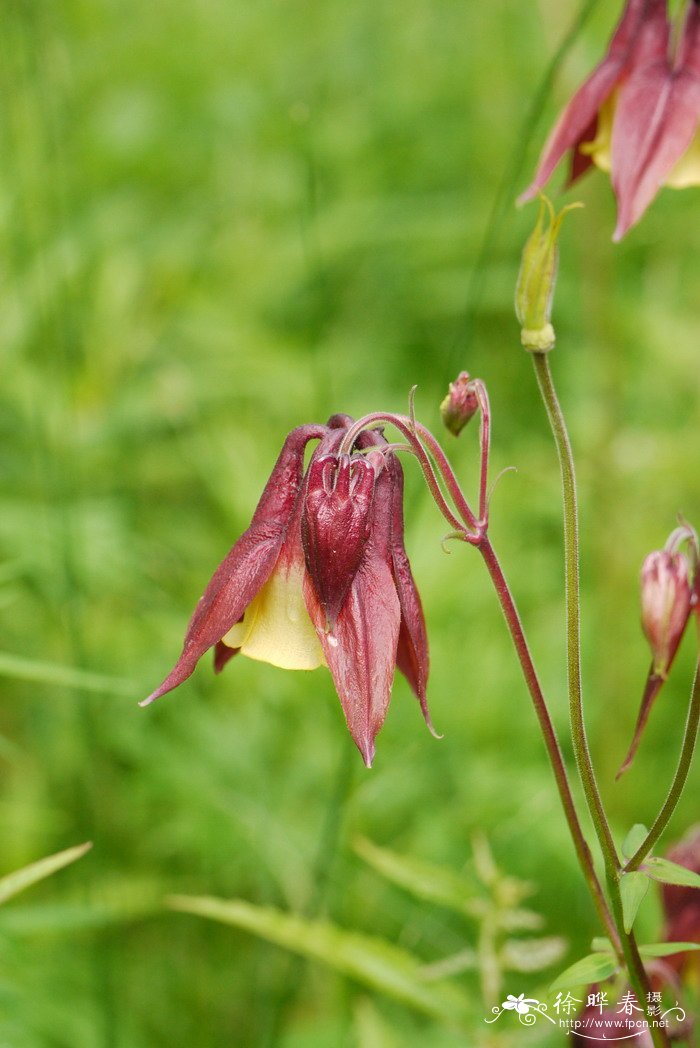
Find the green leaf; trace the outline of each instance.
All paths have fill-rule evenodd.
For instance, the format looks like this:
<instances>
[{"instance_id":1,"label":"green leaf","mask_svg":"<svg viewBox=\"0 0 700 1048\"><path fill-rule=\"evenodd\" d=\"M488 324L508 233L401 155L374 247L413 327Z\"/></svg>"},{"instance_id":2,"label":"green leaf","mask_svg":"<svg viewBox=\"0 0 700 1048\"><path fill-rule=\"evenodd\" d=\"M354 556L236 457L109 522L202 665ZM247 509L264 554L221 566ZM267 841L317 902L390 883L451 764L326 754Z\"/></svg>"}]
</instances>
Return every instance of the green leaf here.
<instances>
[{"instance_id":1,"label":"green leaf","mask_svg":"<svg viewBox=\"0 0 700 1048\"><path fill-rule=\"evenodd\" d=\"M632 858L645 841L648 835L648 829L642 824L635 824L628 833L622 844L622 852L626 859Z\"/></svg>"},{"instance_id":2,"label":"green leaf","mask_svg":"<svg viewBox=\"0 0 700 1048\"><path fill-rule=\"evenodd\" d=\"M647 893L650 885L649 879L644 872L633 871L622 876L620 880L620 890L623 912L624 928L627 933L631 932L640 905Z\"/></svg>"},{"instance_id":3,"label":"green leaf","mask_svg":"<svg viewBox=\"0 0 700 1048\"><path fill-rule=\"evenodd\" d=\"M156 882L138 880L122 876L117 880L91 883L90 897L87 902L83 897L64 899L60 902L36 903L29 905L14 905L0 911L0 933L24 936L61 933L120 925L140 920L162 911L162 891Z\"/></svg>"},{"instance_id":4,"label":"green leaf","mask_svg":"<svg viewBox=\"0 0 700 1048\"><path fill-rule=\"evenodd\" d=\"M608 952L612 954L614 951L610 940L605 937L594 937L591 942L591 950L594 952Z\"/></svg>"},{"instance_id":5,"label":"green leaf","mask_svg":"<svg viewBox=\"0 0 700 1048\"><path fill-rule=\"evenodd\" d=\"M475 887L469 880L443 867L400 855L386 849L378 847L364 837L354 841L354 850L369 865L388 880L423 900L447 907L469 917L478 918L483 915L484 904L475 895Z\"/></svg>"},{"instance_id":6,"label":"green leaf","mask_svg":"<svg viewBox=\"0 0 700 1048\"><path fill-rule=\"evenodd\" d=\"M138 696L139 687L133 682L120 678L99 674L69 666L28 659L10 653L0 652L0 676L72 689L106 694Z\"/></svg>"},{"instance_id":7,"label":"green leaf","mask_svg":"<svg viewBox=\"0 0 700 1048\"><path fill-rule=\"evenodd\" d=\"M700 944L689 942L663 942L665 943L648 944L639 947L639 951L642 956L649 957L662 957L681 952L700 950Z\"/></svg>"},{"instance_id":8,"label":"green leaf","mask_svg":"<svg viewBox=\"0 0 700 1048\"><path fill-rule=\"evenodd\" d=\"M608 953L593 953L583 958L571 966L558 976L550 986L550 991L569 988L604 980L608 978L616 972L618 965L616 958Z\"/></svg>"},{"instance_id":9,"label":"green leaf","mask_svg":"<svg viewBox=\"0 0 700 1048\"><path fill-rule=\"evenodd\" d=\"M340 973L425 1014L452 1023L465 1020L469 1010L469 1001L462 993L447 985L427 985L421 975L421 962L411 954L381 939L345 930L328 922L307 920L272 908L257 907L242 900L225 900L209 897L172 896L165 903L172 909L205 917L246 930L293 952L328 965Z\"/></svg>"},{"instance_id":10,"label":"green leaf","mask_svg":"<svg viewBox=\"0 0 700 1048\"><path fill-rule=\"evenodd\" d=\"M92 846L91 841L81 845L70 848L40 860L0 879L0 904L34 884L82 857Z\"/></svg>"},{"instance_id":11,"label":"green leaf","mask_svg":"<svg viewBox=\"0 0 700 1048\"><path fill-rule=\"evenodd\" d=\"M700 888L700 875L682 866L663 858L654 857L644 860L643 869L649 877L659 882L668 884Z\"/></svg>"}]
</instances>

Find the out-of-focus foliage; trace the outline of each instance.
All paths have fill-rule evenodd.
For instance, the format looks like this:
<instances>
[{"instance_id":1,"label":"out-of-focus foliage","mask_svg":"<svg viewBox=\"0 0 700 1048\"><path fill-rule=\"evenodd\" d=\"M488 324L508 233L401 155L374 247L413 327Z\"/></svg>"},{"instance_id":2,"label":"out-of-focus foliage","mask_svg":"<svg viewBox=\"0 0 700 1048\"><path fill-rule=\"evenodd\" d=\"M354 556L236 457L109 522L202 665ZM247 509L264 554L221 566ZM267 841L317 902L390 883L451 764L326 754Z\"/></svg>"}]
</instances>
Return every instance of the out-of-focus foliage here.
<instances>
[{"instance_id":1,"label":"out-of-focus foliage","mask_svg":"<svg viewBox=\"0 0 700 1048\"><path fill-rule=\"evenodd\" d=\"M576 15L574 4L405 0L136 3L132 0L7 0L0 29L0 604L3 626L0 648L0 876L78 840L94 840L91 857L4 906L0 926L0 1040L18 1048L152 1048L184 1044L298 1048L415 1043L452 1048L464 1040L438 1024L244 933L157 908L165 894L211 895L320 917L436 961L465 948L462 925L377 877L349 846L357 834L418 860L457 870L474 831L486 831L500 867L539 886L532 904L580 958L599 929L576 866L528 699L483 567L471 549L439 544L445 528L407 462L407 544L424 599L432 649L431 708L443 741L432 739L403 680L398 680L373 771L364 770L348 739L327 673L293 674L237 658L218 679L204 663L186 686L145 712L135 706L172 663L203 583L247 522L286 431L332 413L402 408L414 382L421 421L436 428L447 383L463 368L487 381L494 411L494 471L515 464L493 495L492 532L522 610L561 734L566 735L559 503L555 458L511 307L520 251L534 216L505 206L491 225L500 184L523 186L556 110L596 60L618 11L599 2L556 77L525 155L518 143L544 70ZM613 203L606 179L593 174L575 193L587 205L565 227L554 319L558 340L553 360L578 455L583 535L585 680L591 745L616 830L653 818L678 750L693 654L688 636L633 768L620 785L612 781L633 725L648 658L638 625L637 571L644 555L664 539L680 510L698 524L699 193L663 191L639 227L613 249ZM468 431L448 448L465 483L475 480L475 436ZM671 827L677 837L696 814L697 768ZM658 932L654 905L646 900L635 923L646 942ZM480 1004L471 1017L474 1045L486 1036ZM530 991L539 977L521 974L507 992ZM478 975L464 973L464 995L478 1001Z\"/></svg>"}]
</instances>

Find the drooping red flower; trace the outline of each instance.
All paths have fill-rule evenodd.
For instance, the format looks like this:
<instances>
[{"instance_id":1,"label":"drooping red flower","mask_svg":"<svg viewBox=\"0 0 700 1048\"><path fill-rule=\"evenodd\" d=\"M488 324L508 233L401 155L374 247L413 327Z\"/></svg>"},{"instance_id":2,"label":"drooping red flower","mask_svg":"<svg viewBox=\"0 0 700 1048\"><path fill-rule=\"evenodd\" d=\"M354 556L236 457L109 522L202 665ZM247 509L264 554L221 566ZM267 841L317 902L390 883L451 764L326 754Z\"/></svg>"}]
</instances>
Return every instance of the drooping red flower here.
<instances>
[{"instance_id":1,"label":"drooping red flower","mask_svg":"<svg viewBox=\"0 0 700 1048\"><path fill-rule=\"evenodd\" d=\"M337 414L324 426L303 426L289 433L249 526L214 574L190 621L180 659L161 685L141 705L148 704L185 681L205 652L214 646L217 672L237 653L287 669L312 669L325 664L330 669L352 736L368 767L374 758L374 740L385 718L396 666L404 673L430 726L426 697L429 656L423 612L403 544L402 468L379 431L363 430L350 450L339 450L353 419ZM315 439L319 441L304 472L305 445Z\"/></svg>"},{"instance_id":2,"label":"drooping red flower","mask_svg":"<svg viewBox=\"0 0 700 1048\"><path fill-rule=\"evenodd\" d=\"M668 38L668 26L666 14L666 0L628 0L619 23L611 39L605 57L575 94L559 118L545 146L533 181L521 196L521 202L533 198L546 184L564 155L571 150L571 167L570 178L572 182L587 170L593 162L589 153L580 151L582 145L595 139L601 111L634 64L636 50L643 27L652 26L659 38L663 37L664 45Z\"/></svg>"},{"instance_id":3,"label":"drooping red flower","mask_svg":"<svg viewBox=\"0 0 700 1048\"><path fill-rule=\"evenodd\" d=\"M697 134L700 117L700 11L697 3L690 3L676 49L672 54L670 27L667 14L667 0L628 0L604 59L575 94L558 121L544 149L535 177L520 199L528 200L543 188L566 152L571 156L569 185L593 164L610 174L618 205L618 219L613 239L618 240L637 222L663 185L679 188L700 184L700 143Z\"/></svg>"}]
</instances>

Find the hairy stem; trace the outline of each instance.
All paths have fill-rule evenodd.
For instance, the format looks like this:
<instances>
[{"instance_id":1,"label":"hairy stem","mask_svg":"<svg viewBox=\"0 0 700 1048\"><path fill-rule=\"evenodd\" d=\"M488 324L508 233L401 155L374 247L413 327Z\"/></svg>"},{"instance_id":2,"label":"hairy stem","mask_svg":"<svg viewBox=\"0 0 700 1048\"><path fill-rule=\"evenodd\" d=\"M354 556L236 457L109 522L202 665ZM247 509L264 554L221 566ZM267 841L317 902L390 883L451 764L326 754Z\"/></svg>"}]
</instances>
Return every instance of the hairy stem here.
<instances>
[{"instance_id":1,"label":"hairy stem","mask_svg":"<svg viewBox=\"0 0 700 1048\"><path fill-rule=\"evenodd\" d=\"M547 355L542 353L532 353L538 382L556 445L560 463L564 509L567 657L567 670L572 739L583 788L604 858L606 869L616 871L620 869L620 863L603 805L592 763L584 722L581 671L579 569L579 539L577 493L573 457L567 429L553 383Z\"/></svg>"},{"instance_id":2,"label":"hairy stem","mask_svg":"<svg viewBox=\"0 0 700 1048\"><path fill-rule=\"evenodd\" d=\"M564 537L567 639L567 671L572 739L581 781L603 856L614 915L631 985L641 1005L649 991L649 983L632 933L625 933L619 882L621 867L598 786L588 744L584 720L581 672L578 508L573 454L565 421L552 379L548 356L542 353L532 353L538 383L554 438L560 463L564 514ZM651 1027L650 1031L655 1048L667 1048L668 1041L663 1029Z\"/></svg>"},{"instance_id":3,"label":"hairy stem","mask_svg":"<svg viewBox=\"0 0 700 1048\"><path fill-rule=\"evenodd\" d=\"M636 870L652 850L666 828L679 800L687 780L695 748L700 718L700 664L697 664L694 682L681 752L677 769L667 797L645 840L626 865L624 873Z\"/></svg>"},{"instance_id":4,"label":"hairy stem","mask_svg":"<svg viewBox=\"0 0 700 1048\"><path fill-rule=\"evenodd\" d=\"M555 778L564 812L574 844L579 863L583 872L599 916L622 960L621 947L616 926L607 904L602 886L596 874L590 850L583 834L573 798L563 757L552 720L539 681L517 609L506 580L490 541L485 536L478 547L482 555L495 587L523 672L524 677L534 705Z\"/></svg>"}]
</instances>

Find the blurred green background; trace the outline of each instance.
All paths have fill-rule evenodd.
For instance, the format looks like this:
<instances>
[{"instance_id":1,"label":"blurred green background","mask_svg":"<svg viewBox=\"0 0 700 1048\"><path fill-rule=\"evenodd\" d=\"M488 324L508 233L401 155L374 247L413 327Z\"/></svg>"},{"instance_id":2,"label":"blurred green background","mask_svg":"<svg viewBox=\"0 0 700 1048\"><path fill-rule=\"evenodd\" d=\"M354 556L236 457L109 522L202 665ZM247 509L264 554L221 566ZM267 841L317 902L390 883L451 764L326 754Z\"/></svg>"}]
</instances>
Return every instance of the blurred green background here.
<instances>
[{"instance_id":1,"label":"blurred green background","mask_svg":"<svg viewBox=\"0 0 700 1048\"><path fill-rule=\"evenodd\" d=\"M207 658L187 685L146 711L136 706L173 665L192 608L214 568L246 525L286 432L339 411L403 410L414 382L418 416L435 430L447 382L462 367L487 381L494 414L493 474L513 464L492 501L492 536L518 599L568 757L557 462L511 308L519 254L536 209L514 210L554 114L600 56L620 5L597 4L547 90L544 73L578 13L574 3L454 0L169 1L7 0L0 30L0 309L0 600L2 607L0 734L0 874L88 838L93 852L0 912L0 1044L5 1048L154 1048L161 1045L350 1046L481 1044L486 1009L472 973L455 980L474 1000L470 1032L451 1030L242 932L160 908L167 893L210 894L326 916L345 927L386 937L430 962L474 944L475 926L388 885L351 848L356 836L457 871L469 863L473 833L485 833L502 870L534 882L547 933L566 937L572 962L599 931L574 858L530 704L486 573L474 550L439 544L446 528L407 462L407 546L424 601L431 642L430 704L442 741L431 738L403 679L399 679L370 773L349 741L328 673L292 674L240 658L216 679ZM694 655L689 635L631 772L616 786L613 776L630 739L648 658L638 625L638 568L646 552L662 544L680 510L698 525L698 321L700 274L699 191L664 192L620 247L611 244L615 205L605 176L595 172L575 192L587 207L566 220L555 319L559 340L552 362L571 426L581 485L585 680L591 745L618 839L634 821L651 821L675 766ZM475 433L445 443L467 486L476 480ZM697 767L667 841L697 818ZM557 972L511 977L507 992L530 991ZM641 915L643 938L658 934L658 913L651 899ZM544 1045L546 1032L518 1029L510 1043Z\"/></svg>"}]
</instances>

